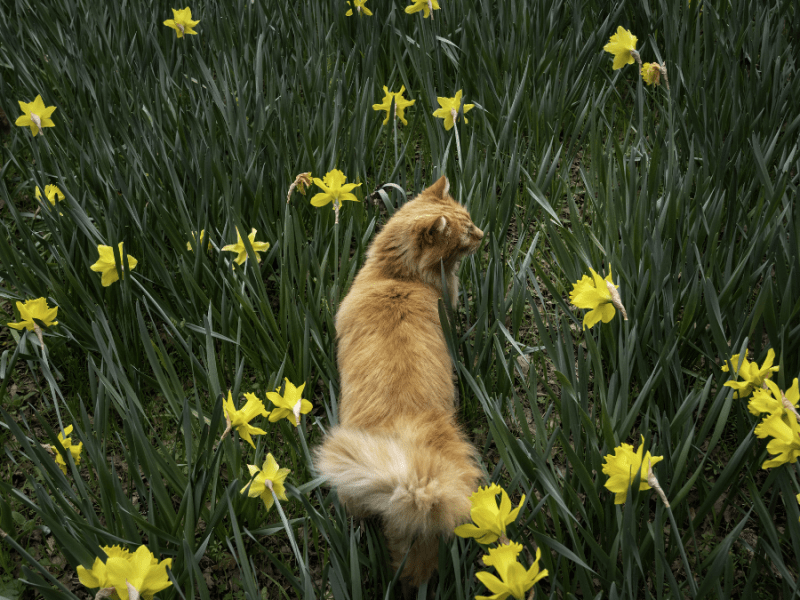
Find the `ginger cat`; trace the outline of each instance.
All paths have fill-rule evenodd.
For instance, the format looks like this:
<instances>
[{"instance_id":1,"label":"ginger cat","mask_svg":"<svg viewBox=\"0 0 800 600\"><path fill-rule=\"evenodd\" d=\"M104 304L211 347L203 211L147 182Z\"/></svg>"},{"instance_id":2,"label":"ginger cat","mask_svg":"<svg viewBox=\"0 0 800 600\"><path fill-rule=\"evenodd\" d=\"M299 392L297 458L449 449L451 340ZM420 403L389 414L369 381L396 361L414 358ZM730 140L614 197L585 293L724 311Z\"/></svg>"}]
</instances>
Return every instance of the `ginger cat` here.
<instances>
[{"instance_id":1,"label":"ginger cat","mask_svg":"<svg viewBox=\"0 0 800 600\"><path fill-rule=\"evenodd\" d=\"M402 576L404 587L417 586L429 579L438 566L438 536L450 536L457 525L469 521L470 494L476 490L482 474L475 460L476 452L456 422L453 368L439 319L438 298L443 297L441 267L444 263L450 305L454 307L458 293L457 271L461 257L477 251L484 233L473 224L467 211L448 195L449 182L443 177L397 211L376 237L368 250L367 259L336 315L341 386L338 427L333 427L316 453L316 467L337 490L341 502L350 514L358 517L381 516L393 567L397 568L413 542Z\"/></svg>"}]
</instances>

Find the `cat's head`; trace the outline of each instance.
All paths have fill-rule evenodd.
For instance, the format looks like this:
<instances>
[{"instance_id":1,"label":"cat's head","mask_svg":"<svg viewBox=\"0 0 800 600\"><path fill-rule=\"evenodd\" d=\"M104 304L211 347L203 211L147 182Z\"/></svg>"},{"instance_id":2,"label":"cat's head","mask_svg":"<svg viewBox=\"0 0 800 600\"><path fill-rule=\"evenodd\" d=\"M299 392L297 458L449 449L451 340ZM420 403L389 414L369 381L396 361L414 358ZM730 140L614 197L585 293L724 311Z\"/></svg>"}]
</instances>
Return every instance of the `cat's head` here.
<instances>
[{"instance_id":1,"label":"cat's head","mask_svg":"<svg viewBox=\"0 0 800 600\"><path fill-rule=\"evenodd\" d=\"M480 245L484 233L472 221L467 210L449 195L449 181L443 176L396 212L383 229L373 249L373 256L381 255L390 262L392 256L399 260L410 270L425 280L440 280L442 262L448 275L455 271L461 258L476 251Z\"/></svg>"}]
</instances>

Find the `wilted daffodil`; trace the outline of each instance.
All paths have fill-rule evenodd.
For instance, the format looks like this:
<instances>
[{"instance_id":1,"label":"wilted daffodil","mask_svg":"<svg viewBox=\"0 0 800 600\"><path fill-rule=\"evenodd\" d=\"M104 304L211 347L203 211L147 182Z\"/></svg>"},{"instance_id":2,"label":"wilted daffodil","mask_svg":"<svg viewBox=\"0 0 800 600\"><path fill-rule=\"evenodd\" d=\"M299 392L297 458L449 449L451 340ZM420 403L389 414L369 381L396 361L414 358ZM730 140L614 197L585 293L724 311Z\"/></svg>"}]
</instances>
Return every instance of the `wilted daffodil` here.
<instances>
[{"instance_id":1,"label":"wilted daffodil","mask_svg":"<svg viewBox=\"0 0 800 600\"><path fill-rule=\"evenodd\" d=\"M747 396L756 389L762 388L764 381L771 378L773 372L779 372L779 366L772 366L774 361L775 355L774 349L769 349L765 361L760 368L755 362L752 363L747 360L747 352L742 356L738 354L732 356L730 362L743 381L728 381L723 385L735 389L734 398L743 398ZM728 372L729 368L727 362L720 367L723 372Z\"/></svg>"},{"instance_id":2,"label":"wilted daffodil","mask_svg":"<svg viewBox=\"0 0 800 600\"><path fill-rule=\"evenodd\" d=\"M48 308L46 298L41 297L36 299L27 300L23 303L18 301L16 305L19 312L21 321L16 323L8 323L8 326L18 330L26 329L32 332L35 328L35 320L40 321L44 326L49 327L58 323L55 319L57 315L58 307Z\"/></svg>"},{"instance_id":3,"label":"wilted daffodil","mask_svg":"<svg viewBox=\"0 0 800 600\"><path fill-rule=\"evenodd\" d=\"M220 440L224 439L231 430L235 428L242 439L249 443L254 449L256 447L250 435L263 435L267 432L255 426L250 425L250 421L258 416L268 417L270 412L266 410L264 404L254 393L248 393L244 394L247 401L245 405L240 409L236 410L232 397L231 391L229 391L227 398L223 403L223 409L226 419L227 426Z\"/></svg>"},{"instance_id":4,"label":"wilted daffodil","mask_svg":"<svg viewBox=\"0 0 800 600\"><path fill-rule=\"evenodd\" d=\"M629 489L637 472L641 473L639 491L655 488L660 494L665 503L669 506L652 471L652 466L663 460L662 456L651 456L649 451L643 455L644 441L644 436L642 436L640 446L637 452L633 452L633 445L623 443L614 449L614 454L605 456L605 462L602 468L602 472L609 476L609 480L604 484L606 488L615 493L615 504L623 504L626 500Z\"/></svg>"},{"instance_id":5,"label":"wilted daffodil","mask_svg":"<svg viewBox=\"0 0 800 600\"><path fill-rule=\"evenodd\" d=\"M237 243L224 246L221 250L225 251L236 252L238 256L233 260L236 264L241 265L246 261L248 257L246 248L241 236L237 228ZM258 242L254 239L258 231L253 227L248 237L250 243L257 258L259 263L261 259L259 252L265 252L270 248L270 244L267 242Z\"/></svg>"},{"instance_id":6,"label":"wilted daffodil","mask_svg":"<svg viewBox=\"0 0 800 600\"><path fill-rule=\"evenodd\" d=\"M254 465L248 465L250 475L254 478L250 484L241 490L241 493L247 493L249 497L254 498L260 496L264 503L267 510L271 508L274 502L272 490L280 500L287 500L285 492L284 481L291 470L284 468L280 468L271 453L269 453L261 469Z\"/></svg>"},{"instance_id":7,"label":"wilted daffodil","mask_svg":"<svg viewBox=\"0 0 800 600\"><path fill-rule=\"evenodd\" d=\"M19 102L20 107L24 114L16 119L15 125L20 126L29 126L32 134L34 137L39 133L43 133L42 129L46 127L55 127L54 123L51 118L52 113L56 110L55 106L46 107L40 95L37 95L34 101L30 103Z\"/></svg>"},{"instance_id":8,"label":"wilted daffodil","mask_svg":"<svg viewBox=\"0 0 800 600\"><path fill-rule=\"evenodd\" d=\"M181 10L171 9L175 18L164 21L164 25L174 29L177 34L177 38L181 38L186 34L196 35L197 33L193 28L200 22L199 20L195 21L192 20L191 8L187 7Z\"/></svg>"},{"instance_id":9,"label":"wilted daffodil","mask_svg":"<svg viewBox=\"0 0 800 600\"><path fill-rule=\"evenodd\" d=\"M406 88L402 85L399 92L390 92L387 86L383 86L385 96L380 104L373 104L372 108L376 111L386 111L386 117L383 122L384 125L388 123L391 115L393 100L396 108L396 117L405 125L409 124L404 116L404 110L414 104L416 100L408 100L403 97Z\"/></svg>"},{"instance_id":10,"label":"wilted daffodil","mask_svg":"<svg viewBox=\"0 0 800 600\"><path fill-rule=\"evenodd\" d=\"M755 429L754 433L758 438L773 437L767 445L767 449L770 454L778 455L762 463L763 470L779 466L783 464L794 464L800 456L800 424L794 416L781 411L766 416Z\"/></svg>"},{"instance_id":11,"label":"wilted daffodil","mask_svg":"<svg viewBox=\"0 0 800 600\"><path fill-rule=\"evenodd\" d=\"M443 97L436 97L441 107L433 112L433 116L444 120L444 126L446 130L452 129L457 119L458 113L461 106L462 90L458 90L455 96L451 98ZM464 123L468 123L466 113L474 107L474 104L464 104L463 109L464 119Z\"/></svg>"},{"instance_id":12,"label":"wilted daffodil","mask_svg":"<svg viewBox=\"0 0 800 600\"><path fill-rule=\"evenodd\" d=\"M299 423L300 414L307 414L312 410L313 406L308 400L302 399L302 393L306 383L296 388L286 377L285 382L285 388L283 397L278 392L267 392L266 396L277 408L271 411L269 418L270 422L276 422L284 417L297 427Z\"/></svg>"},{"instance_id":13,"label":"wilted daffodil","mask_svg":"<svg viewBox=\"0 0 800 600\"><path fill-rule=\"evenodd\" d=\"M504 600L511 595L518 600L523 600L527 591L536 583L548 575L548 570L540 570L539 563L541 556L541 550L537 548L535 561L527 570L517 559L523 548L521 544L512 542L489 549L488 554L483 556L483 560L486 565L494 567L500 577L499 578L488 572L476 572L476 577L492 592L493 596L475 596L476 600Z\"/></svg>"},{"instance_id":14,"label":"wilted daffodil","mask_svg":"<svg viewBox=\"0 0 800 600\"><path fill-rule=\"evenodd\" d=\"M605 45L603 50L614 55L613 70L617 70L628 64L633 64L635 59L639 59L639 55L636 49L637 37L632 34L621 26L619 26L616 33L611 36L609 43Z\"/></svg>"},{"instance_id":15,"label":"wilted daffodil","mask_svg":"<svg viewBox=\"0 0 800 600\"><path fill-rule=\"evenodd\" d=\"M412 4L404 9L407 14L413 14L422 11L423 13L423 18L428 18L431 14L431 10L437 10L441 9L437 0L412 0Z\"/></svg>"},{"instance_id":16,"label":"wilted daffodil","mask_svg":"<svg viewBox=\"0 0 800 600\"><path fill-rule=\"evenodd\" d=\"M771 414L785 410L791 411L792 413L797 414L798 404L800 401L800 390L798 390L798 379L795 378L792 385L785 393L779 389L778 385L770 379L765 380L766 389L762 388L755 390L751 399L748 405L748 410L753 414L757 416L763 413L767 413Z\"/></svg>"},{"instance_id":17,"label":"wilted daffodil","mask_svg":"<svg viewBox=\"0 0 800 600\"><path fill-rule=\"evenodd\" d=\"M525 500L524 493L516 509L511 510L511 502L505 490L494 483L484 488L480 488L469 497L472 505L470 514L474 524L465 524L455 528L455 535L466 538L473 537L479 543L488 545L505 538L506 527L516 519L521 507ZM496 500L496 494L501 494L501 499L499 507Z\"/></svg>"},{"instance_id":18,"label":"wilted daffodil","mask_svg":"<svg viewBox=\"0 0 800 600\"><path fill-rule=\"evenodd\" d=\"M644 63L641 70L642 78L646 84L654 86L660 85L661 67L656 63Z\"/></svg>"},{"instance_id":19,"label":"wilted daffodil","mask_svg":"<svg viewBox=\"0 0 800 600\"><path fill-rule=\"evenodd\" d=\"M90 266L90 270L102 273L101 284L106 287L119 280L121 274L117 269L112 246L98 245L99 258L97 262ZM126 271L134 270L139 261L131 255L127 255L127 269L123 269L122 273L123 279ZM123 246L123 242L118 243L118 251L121 261L124 261Z\"/></svg>"},{"instance_id":20,"label":"wilted daffodil","mask_svg":"<svg viewBox=\"0 0 800 600\"><path fill-rule=\"evenodd\" d=\"M367 0L353 0L352 3L348 0L346 4L353 7L346 12L346 16L353 16L355 10L361 16L367 15L368 16L372 16L373 13L366 7Z\"/></svg>"},{"instance_id":21,"label":"wilted daffodil","mask_svg":"<svg viewBox=\"0 0 800 600\"><path fill-rule=\"evenodd\" d=\"M592 309L584 315L583 328L591 328L599 322L608 323L615 315L615 308L620 310L625 320L627 320L627 315L617 290L618 286L613 284L611 270L609 266L609 275L604 279L590 267L591 277L584 275L581 280L575 283L570 294L570 301L579 309Z\"/></svg>"},{"instance_id":22,"label":"wilted daffodil","mask_svg":"<svg viewBox=\"0 0 800 600\"><path fill-rule=\"evenodd\" d=\"M134 553L130 553L126 556L109 556L106 562L106 570L108 587L113 587L121 600L138 600L138 598L152 599L155 593L162 591L173 584L169 581L166 569L171 568L172 562L171 557L160 561L143 544Z\"/></svg>"},{"instance_id":23,"label":"wilted daffodil","mask_svg":"<svg viewBox=\"0 0 800 600\"><path fill-rule=\"evenodd\" d=\"M96 556L91 569L87 569L80 564L76 569L79 580L83 585L89 588L109 588L113 589L109 583L106 562ZM114 546L103 546L102 549L107 556L107 560L113 558L119 558L126 560L130 557L131 553L127 550L116 545Z\"/></svg>"},{"instance_id":24,"label":"wilted daffodil","mask_svg":"<svg viewBox=\"0 0 800 600\"><path fill-rule=\"evenodd\" d=\"M211 250L211 243L204 229L202 229L199 236L199 243L201 248L204 244L207 246L207 250ZM191 234L193 241L197 242L198 236L196 231L192 231ZM188 251L193 251L192 241L188 241L186 245Z\"/></svg>"},{"instance_id":25,"label":"wilted daffodil","mask_svg":"<svg viewBox=\"0 0 800 600\"><path fill-rule=\"evenodd\" d=\"M69 451L77 467L80 463L82 447L82 442L73 443L70 436L73 430L73 426L71 425L65 428L63 434L59 433L57 437L58 441L62 444L65 450ZM55 455L55 461L66 476L67 473L67 466L60 452L55 448L51 448ZM49 445L44 447L50 449Z\"/></svg>"},{"instance_id":26,"label":"wilted daffodil","mask_svg":"<svg viewBox=\"0 0 800 600\"><path fill-rule=\"evenodd\" d=\"M64 193L55 185L45 185L45 196L51 205L55 206L56 200L61 201L65 199ZM35 197L37 200L41 200L42 196L41 190L37 185L35 192Z\"/></svg>"}]
</instances>

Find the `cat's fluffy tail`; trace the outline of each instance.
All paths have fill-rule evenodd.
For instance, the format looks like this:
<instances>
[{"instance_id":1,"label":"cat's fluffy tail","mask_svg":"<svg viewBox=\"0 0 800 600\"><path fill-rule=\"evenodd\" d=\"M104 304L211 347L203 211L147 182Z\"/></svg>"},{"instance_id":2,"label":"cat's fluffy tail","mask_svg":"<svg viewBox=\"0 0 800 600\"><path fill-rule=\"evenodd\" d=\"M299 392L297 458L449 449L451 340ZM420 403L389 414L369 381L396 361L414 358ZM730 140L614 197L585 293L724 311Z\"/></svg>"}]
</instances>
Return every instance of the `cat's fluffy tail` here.
<instances>
[{"instance_id":1,"label":"cat's fluffy tail","mask_svg":"<svg viewBox=\"0 0 800 600\"><path fill-rule=\"evenodd\" d=\"M417 423L397 427L390 433L377 433L346 427L333 428L316 452L316 468L337 490L340 499L350 513L363 516L378 515L383 518L385 527L392 537L413 537L420 534L451 534L456 526L469 520L470 503L469 496L473 491L481 474L474 460L472 446L455 430L450 434Z\"/></svg>"}]
</instances>

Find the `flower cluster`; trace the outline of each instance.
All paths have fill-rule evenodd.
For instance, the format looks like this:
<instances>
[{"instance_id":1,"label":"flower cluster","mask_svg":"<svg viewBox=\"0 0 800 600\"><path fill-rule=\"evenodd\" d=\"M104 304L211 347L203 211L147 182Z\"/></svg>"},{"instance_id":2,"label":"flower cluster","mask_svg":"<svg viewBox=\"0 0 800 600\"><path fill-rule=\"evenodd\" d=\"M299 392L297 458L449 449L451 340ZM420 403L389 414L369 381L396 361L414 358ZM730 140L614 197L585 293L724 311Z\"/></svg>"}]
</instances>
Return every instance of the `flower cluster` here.
<instances>
[{"instance_id":1,"label":"flower cluster","mask_svg":"<svg viewBox=\"0 0 800 600\"><path fill-rule=\"evenodd\" d=\"M538 581L548 575L548 570L540 570L539 563L541 551L537 548L536 557L532 565L527 569L517 561L524 546L507 539L506 527L515 521L525 500L524 494L518 506L512 510L511 502L506 491L495 483L484 488L480 488L470 496L472 524L465 524L455 528L455 535L466 538L475 538L478 543L488 545L499 541L499 545L488 550L488 554L483 557L484 564L495 568L500 578L488 572L480 572L476 574L477 578L492 592L493 596L476 596L476 600L504 600L510 596L522 600L526 592ZM496 499L497 494L501 494L501 500L498 506Z\"/></svg>"},{"instance_id":2,"label":"flower cluster","mask_svg":"<svg viewBox=\"0 0 800 600\"><path fill-rule=\"evenodd\" d=\"M167 574L167 569L172 567L172 558L159 561L144 544L133 553L118 546L105 546L101 548L107 557L105 562L97 556L90 570L82 566L77 566L77 572L80 582L88 588L100 588L97 597L107 597L114 593L122 600L133 600L141 597L148 598L172 585Z\"/></svg>"},{"instance_id":3,"label":"flower cluster","mask_svg":"<svg viewBox=\"0 0 800 600\"><path fill-rule=\"evenodd\" d=\"M614 56L612 70L618 70L629 64L638 63L641 77L646 84L653 86L660 85L662 77L668 90L669 86L666 65L655 63L642 63L640 55L636 48L637 37L621 26L618 26L616 33L611 36L609 41L603 49Z\"/></svg>"}]
</instances>

